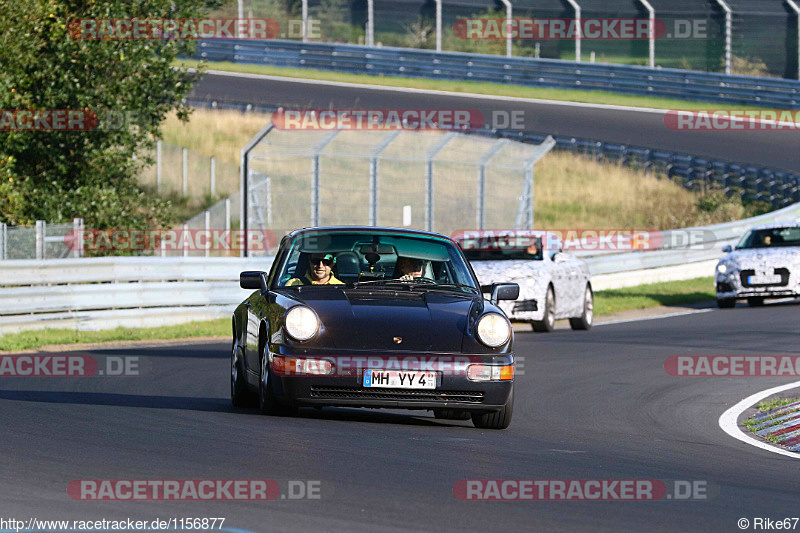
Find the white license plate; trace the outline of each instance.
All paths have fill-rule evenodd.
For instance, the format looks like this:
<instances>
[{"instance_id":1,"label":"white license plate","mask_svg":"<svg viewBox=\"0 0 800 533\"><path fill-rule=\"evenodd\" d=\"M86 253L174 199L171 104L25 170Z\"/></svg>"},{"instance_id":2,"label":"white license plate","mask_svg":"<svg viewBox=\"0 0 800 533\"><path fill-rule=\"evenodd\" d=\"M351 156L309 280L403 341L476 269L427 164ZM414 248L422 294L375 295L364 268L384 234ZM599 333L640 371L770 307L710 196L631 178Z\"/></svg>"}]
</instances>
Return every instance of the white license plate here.
<instances>
[{"instance_id":1,"label":"white license plate","mask_svg":"<svg viewBox=\"0 0 800 533\"><path fill-rule=\"evenodd\" d=\"M368 369L364 371L363 382L364 387L396 388L403 389L435 389L437 376L435 372L414 371L403 371L381 370Z\"/></svg>"},{"instance_id":2,"label":"white license plate","mask_svg":"<svg viewBox=\"0 0 800 533\"><path fill-rule=\"evenodd\" d=\"M759 274L749 276L748 283L751 285L764 285L779 284L781 281L781 275Z\"/></svg>"}]
</instances>

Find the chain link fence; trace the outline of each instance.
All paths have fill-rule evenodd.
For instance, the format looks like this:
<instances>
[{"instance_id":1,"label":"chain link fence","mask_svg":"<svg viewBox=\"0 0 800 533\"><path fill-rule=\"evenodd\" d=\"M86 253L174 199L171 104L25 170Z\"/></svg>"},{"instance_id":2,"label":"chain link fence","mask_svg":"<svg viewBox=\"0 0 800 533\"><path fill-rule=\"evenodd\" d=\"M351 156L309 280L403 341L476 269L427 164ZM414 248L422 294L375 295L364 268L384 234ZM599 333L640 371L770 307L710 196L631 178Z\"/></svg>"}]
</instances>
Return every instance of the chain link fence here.
<instances>
[{"instance_id":1,"label":"chain link fence","mask_svg":"<svg viewBox=\"0 0 800 533\"><path fill-rule=\"evenodd\" d=\"M29 259L58 259L82 256L80 246L75 241L83 227L83 220L77 217L72 223L48 224L44 221L37 221L35 225L23 226L9 226L4 223L0 223L0 260Z\"/></svg>"},{"instance_id":2,"label":"chain link fence","mask_svg":"<svg viewBox=\"0 0 800 533\"><path fill-rule=\"evenodd\" d=\"M271 230L278 237L297 228L322 225L370 225L404 227L450 234L460 229L482 229L486 227L529 228L533 226L533 191L534 164L556 144L551 138L538 145L455 133L427 133L392 131L288 131L272 129L246 155L248 182L246 230Z\"/></svg>"}]
</instances>

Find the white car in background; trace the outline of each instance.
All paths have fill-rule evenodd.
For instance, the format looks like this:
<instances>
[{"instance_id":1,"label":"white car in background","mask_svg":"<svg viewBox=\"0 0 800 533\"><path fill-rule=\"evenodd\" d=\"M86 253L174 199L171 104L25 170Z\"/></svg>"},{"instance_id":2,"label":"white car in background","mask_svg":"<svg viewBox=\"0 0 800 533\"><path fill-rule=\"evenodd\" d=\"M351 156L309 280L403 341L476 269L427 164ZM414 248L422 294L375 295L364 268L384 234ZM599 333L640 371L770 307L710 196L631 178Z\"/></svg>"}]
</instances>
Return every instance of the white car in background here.
<instances>
[{"instance_id":1,"label":"white car in background","mask_svg":"<svg viewBox=\"0 0 800 533\"><path fill-rule=\"evenodd\" d=\"M717 301L720 308L734 308L737 299L746 299L749 305L754 306L762 305L765 298L800 297L800 222L789 223L774 223L752 227L744 235L734 249L729 246L724 247L723 251L728 253L718 263L715 276Z\"/></svg>"},{"instance_id":2,"label":"white car in background","mask_svg":"<svg viewBox=\"0 0 800 533\"><path fill-rule=\"evenodd\" d=\"M525 249L471 249L467 246L464 251L482 286L488 286L497 282L519 283L520 291L517 301L500 302L499 306L511 320L531 323L535 332L551 332L554 328L555 320L568 318L573 330L587 330L591 328L593 317L593 294L589 270L586 263L558 247L549 246L549 250L543 249L541 237L537 237L533 247Z\"/></svg>"}]
</instances>

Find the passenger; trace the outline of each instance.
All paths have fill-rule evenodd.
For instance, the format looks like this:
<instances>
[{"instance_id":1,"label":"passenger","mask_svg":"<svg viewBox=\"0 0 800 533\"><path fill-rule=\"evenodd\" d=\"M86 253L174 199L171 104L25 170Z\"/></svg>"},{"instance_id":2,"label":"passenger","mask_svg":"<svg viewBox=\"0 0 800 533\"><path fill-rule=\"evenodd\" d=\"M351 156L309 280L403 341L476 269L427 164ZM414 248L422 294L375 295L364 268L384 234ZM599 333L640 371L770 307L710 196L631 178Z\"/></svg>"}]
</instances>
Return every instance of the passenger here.
<instances>
[{"instance_id":1,"label":"passenger","mask_svg":"<svg viewBox=\"0 0 800 533\"><path fill-rule=\"evenodd\" d=\"M332 267L335 263L335 258L333 254L313 254L309 256L309 267L304 278L293 278L287 281L286 286L311 285L339 285L344 283L336 278L333 274Z\"/></svg>"},{"instance_id":2,"label":"passenger","mask_svg":"<svg viewBox=\"0 0 800 533\"><path fill-rule=\"evenodd\" d=\"M423 264L423 260L407 257L399 257L395 269L396 272L400 281L412 281L418 277L422 277Z\"/></svg>"}]
</instances>

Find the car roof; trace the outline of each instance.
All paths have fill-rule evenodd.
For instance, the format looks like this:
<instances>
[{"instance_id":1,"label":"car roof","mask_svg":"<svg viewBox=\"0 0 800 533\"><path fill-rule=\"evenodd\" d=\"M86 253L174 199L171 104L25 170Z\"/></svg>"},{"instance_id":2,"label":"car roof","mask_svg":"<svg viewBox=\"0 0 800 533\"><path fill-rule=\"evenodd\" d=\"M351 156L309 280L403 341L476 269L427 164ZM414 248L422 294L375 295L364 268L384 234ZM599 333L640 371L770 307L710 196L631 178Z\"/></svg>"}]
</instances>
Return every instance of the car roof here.
<instances>
[{"instance_id":1,"label":"car roof","mask_svg":"<svg viewBox=\"0 0 800 533\"><path fill-rule=\"evenodd\" d=\"M748 229L753 230L771 229L782 228L796 228L800 227L800 221L784 220L786 221L778 221L757 225L752 226Z\"/></svg>"},{"instance_id":2,"label":"car roof","mask_svg":"<svg viewBox=\"0 0 800 533\"><path fill-rule=\"evenodd\" d=\"M442 234L420 230L405 228L400 228L381 226L322 226L318 227L313 227L298 229L291 232L286 236L291 238L308 233L329 232L385 233L388 232L411 236L444 239L456 245L456 242L451 238Z\"/></svg>"}]
</instances>

